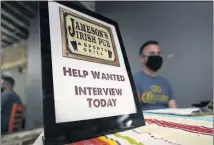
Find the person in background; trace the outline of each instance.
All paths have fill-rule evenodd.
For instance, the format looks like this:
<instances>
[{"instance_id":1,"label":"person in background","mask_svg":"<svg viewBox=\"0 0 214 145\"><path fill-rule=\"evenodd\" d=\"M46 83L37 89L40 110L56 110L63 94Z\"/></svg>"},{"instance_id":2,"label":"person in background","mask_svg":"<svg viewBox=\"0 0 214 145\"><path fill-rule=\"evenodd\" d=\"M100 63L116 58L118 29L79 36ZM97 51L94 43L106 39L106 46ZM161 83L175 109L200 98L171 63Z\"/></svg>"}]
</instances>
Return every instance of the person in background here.
<instances>
[{"instance_id":1,"label":"person in background","mask_svg":"<svg viewBox=\"0 0 214 145\"><path fill-rule=\"evenodd\" d=\"M137 88L139 98L141 102L143 111L144 110L151 110L158 109L171 108L175 108L177 107L176 102L173 95L171 87L168 81L164 78L158 75L157 71L161 68L163 61L163 59L160 54L160 50L159 43L156 41L146 41L142 46L139 51L141 64L142 64L142 71L138 72L133 75L136 88Z\"/></svg>"},{"instance_id":2,"label":"person in background","mask_svg":"<svg viewBox=\"0 0 214 145\"><path fill-rule=\"evenodd\" d=\"M20 98L15 92L13 89L13 88L15 84L15 80L11 77L7 76L3 76L1 80L1 133L6 133L8 130L9 122L11 114L13 104L18 104L22 105L22 102Z\"/></svg>"}]
</instances>

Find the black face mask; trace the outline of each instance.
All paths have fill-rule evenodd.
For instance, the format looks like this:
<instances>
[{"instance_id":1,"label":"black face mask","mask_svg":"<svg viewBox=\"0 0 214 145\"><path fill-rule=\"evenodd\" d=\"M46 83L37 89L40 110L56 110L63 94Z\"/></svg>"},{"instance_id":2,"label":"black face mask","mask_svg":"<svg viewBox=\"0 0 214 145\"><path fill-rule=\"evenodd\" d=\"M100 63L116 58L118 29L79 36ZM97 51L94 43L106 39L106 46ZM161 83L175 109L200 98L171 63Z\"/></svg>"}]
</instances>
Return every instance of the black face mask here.
<instances>
[{"instance_id":1,"label":"black face mask","mask_svg":"<svg viewBox=\"0 0 214 145\"><path fill-rule=\"evenodd\" d=\"M4 88L1 88L1 92L5 91L4 90Z\"/></svg>"},{"instance_id":2,"label":"black face mask","mask_svg":"<svg viewBox=\"0 0 214 145\"><path fill-rule=\"evenodd\" d=\"M146 66L155 72L157 72L161 67L163 63L163 58L161 56L157 55L155 56L148 56L148 60L146 64Z\"/></svg>"}]
</instances>

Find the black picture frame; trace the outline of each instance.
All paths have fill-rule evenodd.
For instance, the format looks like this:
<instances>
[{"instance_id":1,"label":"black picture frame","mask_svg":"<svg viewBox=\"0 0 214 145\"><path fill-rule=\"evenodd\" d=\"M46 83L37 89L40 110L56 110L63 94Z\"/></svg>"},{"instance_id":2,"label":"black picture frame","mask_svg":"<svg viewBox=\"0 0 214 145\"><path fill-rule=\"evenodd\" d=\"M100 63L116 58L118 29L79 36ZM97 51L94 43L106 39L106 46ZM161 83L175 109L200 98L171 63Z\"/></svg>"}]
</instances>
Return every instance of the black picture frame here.
<instances>
[{"instance_id":1,"label":"black picture frame","mask_svg":"<svg viewBox=\"0 0 214 145\"><path fill-rule=\"evenodd\" d=\"M77 121L65 123L56 123L55 115L54 94L53 80L52 67L52 61L50 39L49 16L48 1L39 1L40 26L40 34L42 61L42 78L43 100L43 105L44 127L44 145L55 145L71 143L96 137L110 134L131 129L145 125L145 123L140 103L134 83L131 70L129 64L125 49L123 44L121 35L118 24L114 21L98 14L78 5L68 1L54 1L60 4L64 5L80 12L91 16L110 24L115 26L119 41L121 47L124 60L134 96L135 106L136 104L137 113L132 114L101 118L81 121ZM126 117L125 121L119 123L117 120L125 115ZM124 122L130 120L133 122L132 125L127 127Z\"/></svg>"}]
</instances>

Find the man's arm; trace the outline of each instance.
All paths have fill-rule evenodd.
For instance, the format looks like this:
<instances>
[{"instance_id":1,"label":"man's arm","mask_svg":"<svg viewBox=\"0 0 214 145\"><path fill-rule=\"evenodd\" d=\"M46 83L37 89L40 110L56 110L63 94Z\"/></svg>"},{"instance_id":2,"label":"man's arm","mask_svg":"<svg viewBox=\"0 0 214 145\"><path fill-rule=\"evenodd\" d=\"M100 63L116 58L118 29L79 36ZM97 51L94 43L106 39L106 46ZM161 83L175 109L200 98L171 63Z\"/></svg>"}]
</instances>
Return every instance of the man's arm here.
<instances>
[{"instance_id":1,"label":"man's arm","mask_svg":"<svg viewBox=\"0 0 214 145\"><path fill-rule=\"evenodd\" d=\"M168 83L169 92L169 96L168 107L171 108L177 108L177 106L176 102L174 98L173 92L170 84Z\"/></svg>"},{"instance_id":2,"label":"man's arm","mask_svg":"<svg viewBox=\"0 0 214 145\"><path fill-rule=\"evenodd\" d=\"M173 99L172 99L168 101L168 107L171 108L177 108L177 105L175 100Z\"/></svg>"}]
</instances>

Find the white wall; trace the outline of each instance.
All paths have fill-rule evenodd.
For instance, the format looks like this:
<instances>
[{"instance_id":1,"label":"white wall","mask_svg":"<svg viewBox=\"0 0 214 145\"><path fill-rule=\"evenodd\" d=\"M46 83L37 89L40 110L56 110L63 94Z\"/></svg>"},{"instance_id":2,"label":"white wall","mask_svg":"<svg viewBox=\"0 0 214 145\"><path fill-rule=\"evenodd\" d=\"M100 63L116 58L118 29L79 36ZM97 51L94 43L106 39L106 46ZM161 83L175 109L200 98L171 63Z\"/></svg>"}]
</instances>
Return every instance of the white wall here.
<instances>
[{"instance_id":1,"label":"white wall","mask_svg":"<svg viewBox=\"0 0 214 145\"><path fill-rule=\"evenodd\" d=\"M164 65L161 71L161 74L168 78L174 90L175 96L180 107L187 107L196 102L202 100L211 100L213 95L213 50L213 7L212 2L112 2L114 1L106 2L102 2L100 1L96 3L96 12L113 19L117 21L119 24L126 50L128 56L132 71L135 72L140 70L140 63L138 53L140 46L147 40L153 39L160 41L162 52L164 59ZM174 58L168 58L168 54L174 54Z\"/></svg>"}]
</instances>

